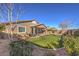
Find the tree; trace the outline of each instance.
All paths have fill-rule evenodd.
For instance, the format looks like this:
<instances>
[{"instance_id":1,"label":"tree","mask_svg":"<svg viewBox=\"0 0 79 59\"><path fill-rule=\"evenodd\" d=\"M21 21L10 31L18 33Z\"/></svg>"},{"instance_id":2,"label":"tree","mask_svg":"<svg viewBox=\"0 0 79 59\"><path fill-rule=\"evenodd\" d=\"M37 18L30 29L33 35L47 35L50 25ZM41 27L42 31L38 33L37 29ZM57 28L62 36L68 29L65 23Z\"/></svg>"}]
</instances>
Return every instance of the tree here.
<instances>
[{"instance_id":1,"label":"tree","mask_svg":"<svg viewBox=\"0 0 79 59\"><path fill-rule=\"evenodd\" d=\"M70 28L72 21L68 20L66 20L62 21L59 25L59 27L63 30L68 30Z\"/></svg>"},{"instance_id":2,"label":"tree","mask_svg":"<svg viewBox=\"0 0 79 59\"><path fill-rule=\"evenodd\" d=\"M59 45L60 47L64 47L64 34L69 30L71 23L69 20L65 20L59 24L59 27L62 29L61 33L62 33L61 37L59 41ZM70 34L70 33L71 32L67 33Z\"/></svg>"},{"instance_id":3,"label":"tree","mask_svg":"<svg viewBox=\"0 0 79 59\"><path fill-rule=\"evenodd\" d=\"M6 3L8 4L4 3L2 4L0 4L0 15L1 19L8 21L10 25L10 27L8 27L9 29L7 32L9 33L10 31L9 39L14 39L12 37L13 33L13 29L14 27L12 23L14 21L15 19L15 21L19 19L19 17L22 13L21 14L22 9L20 5L20 4ZM17 27L17 23L16 21L16 25ZM18 6L18 7L17 8L17 6ZM6 25L5 24L5 26L6 26ZM10 35L11 35L11 36L10 37Z\"/></svg>"},{"instance_id":4,"label":"tree","mask_svg":"<svg viewBox=\"0 0 79 59\"><path fill-rule=\"evenodd\" d=\"M59 41L59 46L60 48L64 47L64 36L62 35Z\"/></svg>"}]
</instances>

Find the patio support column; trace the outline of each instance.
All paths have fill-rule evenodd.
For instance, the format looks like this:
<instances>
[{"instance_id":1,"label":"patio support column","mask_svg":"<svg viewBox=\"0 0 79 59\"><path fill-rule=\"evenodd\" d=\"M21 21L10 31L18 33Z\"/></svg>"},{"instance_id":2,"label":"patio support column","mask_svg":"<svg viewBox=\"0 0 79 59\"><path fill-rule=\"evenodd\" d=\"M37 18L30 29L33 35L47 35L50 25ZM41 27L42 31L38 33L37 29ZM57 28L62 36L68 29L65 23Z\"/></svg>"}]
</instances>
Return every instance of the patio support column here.
<instances>
[{"instance_id":1,"label":"patio support column","mask_svg":"<svg viewBox=\"0 0 79 59\"><path fill-rule=\"evenodd\" d=\"M36 32L35 34L35 26L33 29L33 34L35 37Z\"/></svg>"},{"instance_id":2,"label":"patio support column","mask_svg":"<svg viewBox=\"0 0 79 59\"><path fill-rule=\"evenodd\" d=\"M38 27L36 30L38 36Z\"/></svg>"}]
</instances>

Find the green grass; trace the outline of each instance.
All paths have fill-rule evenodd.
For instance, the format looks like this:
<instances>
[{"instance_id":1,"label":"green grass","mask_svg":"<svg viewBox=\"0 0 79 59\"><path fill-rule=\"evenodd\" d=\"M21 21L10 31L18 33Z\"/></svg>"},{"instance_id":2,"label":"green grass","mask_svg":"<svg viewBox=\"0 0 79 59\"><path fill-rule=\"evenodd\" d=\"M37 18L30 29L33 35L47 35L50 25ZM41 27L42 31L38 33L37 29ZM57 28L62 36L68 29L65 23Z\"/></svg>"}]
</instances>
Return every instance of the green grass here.
<instances>
[{"instance_id":1,"label":"green grass","mask_svg":"<svg viewBox=\"0 0 79 59\"><path fill-rule=\"evenodd\" d=\"M33 38L29 41L33 43L34 43L42 47L49 48L57 48L59 44L59 42L58 42L60 38L60 36L52 35L47 35L49 36L44 36Z\"/></svg>"}]
</instances>

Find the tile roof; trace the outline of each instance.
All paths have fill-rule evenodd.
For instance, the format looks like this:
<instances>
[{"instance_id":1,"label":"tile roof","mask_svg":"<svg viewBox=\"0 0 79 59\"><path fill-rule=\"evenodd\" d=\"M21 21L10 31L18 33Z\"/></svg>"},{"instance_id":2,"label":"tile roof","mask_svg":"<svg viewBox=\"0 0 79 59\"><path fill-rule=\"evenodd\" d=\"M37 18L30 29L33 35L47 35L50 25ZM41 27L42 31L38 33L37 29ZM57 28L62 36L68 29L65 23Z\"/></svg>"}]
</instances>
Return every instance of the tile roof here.
<instances>
[{"instance_id":1,"label":"tile roof","mask_svg":"<svg viewBox=\"0 0 79 59\"><path fill-rule=\"evenodd\" d=\"M21 23L29 22L36 21L38 23L36 20L24 20L20 21L18 20L14 22L11 22L12 24ZM5 22L7 23L0 23L2 24L6 24L6 25L10 23L10 22Z\"/></svg>"}]
</instances>

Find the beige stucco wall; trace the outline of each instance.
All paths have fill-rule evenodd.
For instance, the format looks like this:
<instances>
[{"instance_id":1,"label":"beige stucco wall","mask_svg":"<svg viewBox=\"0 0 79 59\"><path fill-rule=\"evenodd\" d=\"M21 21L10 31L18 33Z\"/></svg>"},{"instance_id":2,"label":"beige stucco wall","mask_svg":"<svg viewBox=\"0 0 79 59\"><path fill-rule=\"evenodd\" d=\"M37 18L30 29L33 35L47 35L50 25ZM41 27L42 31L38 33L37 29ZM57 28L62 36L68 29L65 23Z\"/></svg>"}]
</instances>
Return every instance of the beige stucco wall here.
<instances>
[{"instance_id":1,"label":"beige stucco wall","mask_svg":"<svg viewBox=\"0 0 79 59\"><path fill-rule=\"evenodd\" d=\"M31 32L31 26L27 23L20 23L18 24L17 25L17 26L15 25L17 24L12 24L12 28L13 27L15 26L17 27L14 28L13 33L14 34L30 34ZM21 32L18 31L18 27L19 27L22 26L26 28L26 32L21 33ZM4 32L9 33L12 31L8 28L11 27L10 25L6 25L6 28Z\"/></svg>"}]
</instances>

